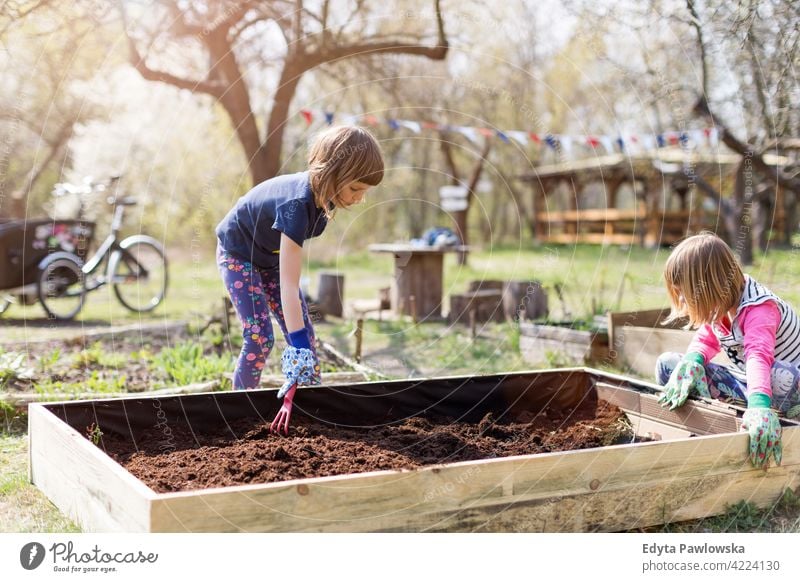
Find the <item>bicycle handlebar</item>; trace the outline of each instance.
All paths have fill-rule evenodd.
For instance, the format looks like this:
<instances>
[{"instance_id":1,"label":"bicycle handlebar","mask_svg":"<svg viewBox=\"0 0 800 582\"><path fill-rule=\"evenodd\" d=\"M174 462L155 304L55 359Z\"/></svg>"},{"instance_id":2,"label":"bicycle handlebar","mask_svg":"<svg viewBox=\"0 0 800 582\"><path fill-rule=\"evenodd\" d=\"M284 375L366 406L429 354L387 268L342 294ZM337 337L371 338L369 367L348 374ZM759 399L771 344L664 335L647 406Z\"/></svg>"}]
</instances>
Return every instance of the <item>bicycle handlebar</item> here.
<instances>
[{"instance_id":1,"label":"bicycle handlebar","mask_svg":"<svg viewBox=\"0 0 800 582\"><path fill-rule=\"evenodd\" d=\"M106 181L94 182L91 176L85 177L83 185L77 185L65 182L63 183L56 183L51 193L53 197L60 197L68 194L87 195L96 191L101 192L112 186L122 178L122 174L117 174L109 177Z\"/></svg>"}]
</instances>

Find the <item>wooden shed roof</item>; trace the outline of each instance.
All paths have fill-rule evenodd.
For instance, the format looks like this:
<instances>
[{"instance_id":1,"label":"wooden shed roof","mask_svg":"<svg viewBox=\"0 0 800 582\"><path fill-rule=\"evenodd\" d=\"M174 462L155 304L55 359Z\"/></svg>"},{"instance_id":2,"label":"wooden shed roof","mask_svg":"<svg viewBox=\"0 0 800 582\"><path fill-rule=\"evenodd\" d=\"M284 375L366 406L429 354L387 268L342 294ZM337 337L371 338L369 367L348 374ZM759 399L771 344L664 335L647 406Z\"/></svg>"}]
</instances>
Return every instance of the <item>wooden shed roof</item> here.
<instances>
[{"instance_id":1,"label":"wooden shed roof","mask_svg":"<svg viewBox=\"0 0 800 582\"><path fill-rule=\"evenodd\" d=\"M686 162L694 166L716 167L721 166L734 166L741 161L741 156L733 153L712 154L692 152L688 153L679 148L662 148L657 150L633 155L619 153L535 167L532 172L516 176L520 180L533 182L548 178L566 177L578 174L588 177L595 175L601 177L613 171L621 171L633 173L654 169L666 173L678 172ZM765 162L770 165L786 165L789 160L784 156L767 154L763 156Z\"/></svg>"}]
</instances>

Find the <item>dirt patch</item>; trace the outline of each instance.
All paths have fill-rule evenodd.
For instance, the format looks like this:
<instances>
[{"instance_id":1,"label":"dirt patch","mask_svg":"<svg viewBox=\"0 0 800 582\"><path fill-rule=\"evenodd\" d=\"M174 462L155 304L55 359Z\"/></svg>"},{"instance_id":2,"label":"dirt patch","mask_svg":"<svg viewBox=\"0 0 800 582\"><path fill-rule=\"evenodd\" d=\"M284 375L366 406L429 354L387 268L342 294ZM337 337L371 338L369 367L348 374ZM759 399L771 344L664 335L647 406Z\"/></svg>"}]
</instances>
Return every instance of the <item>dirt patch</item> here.
<instances>
[{"instance_id":1,"label":"dirt patch","mask_svg":"<svg viewBox=\"0 0 800 582\"><path fill-rule=\"evenodd\" d=\"M96 337L81 336L33 342L6 342L0 346L0 353L9 352L24 355L23 367L29 372L19 378L13 376L0 383L0 392L21 393L40 392L57 396L75 393L139 393L151 390L221 379L231 374L241 345L238 327L232 330L233 337L223 336L221 325L201 333L184 325L167 328L127 329L123 332ZM186 360L186 350L178 350L173 359L184 360L180 370L167 369L156 357L165 350L175 349L189 344L197 345L204 360L219 362L219 358L224 358L224 362L212 366L212 370L205 376L182 380L188 374L189 368L198 369L193 360ZM263 371L263 375L281 374L280 355L285 345L281 337L276 337L276 345ZM341 367L324 352L319 352L323 372L339 371Z\"/></svg>"},{"instance_id":2,"label":"dirt patch","mask_svg":"<svg viewBox=\"0 0 800 582\"><path fill-rule=\"evenodd\" d=\"M578 409L527 415L515 422L497 422L490 412L477 424L454 421L450 419L413 417L396 424L365 428L351 428L324 424L300 414L295 415L288 438L269 434L269 419L241 419L218 431L200 434L185 427L173 428L167 442L162 430L154 430L137 438L138 452L130 440L115 436L104 436L100 444L111 457L157 492L169 492L282 481L292 479L346 474L389 469L414 469L426 465L548 452L583 449L631 441L633 435L623 413L613 405L601 401L596 407L585 406Z\"/></svg>"}]
</instances>

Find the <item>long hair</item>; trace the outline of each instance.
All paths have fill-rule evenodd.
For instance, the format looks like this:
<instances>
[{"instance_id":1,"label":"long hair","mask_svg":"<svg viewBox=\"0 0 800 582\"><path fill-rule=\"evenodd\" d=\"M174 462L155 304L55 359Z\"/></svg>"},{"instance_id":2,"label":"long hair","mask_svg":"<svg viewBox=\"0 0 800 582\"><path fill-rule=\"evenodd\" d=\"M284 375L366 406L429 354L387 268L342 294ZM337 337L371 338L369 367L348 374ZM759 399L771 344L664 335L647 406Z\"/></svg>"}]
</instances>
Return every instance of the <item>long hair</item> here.
<instances>
[{"instance_id":1,"label":"long hair","mask_svg":"<svg viewBox=\"0 0 800 582\"><path fill-rule=\"evenodd\" d=\"M713 233L704 232L687 238L675 247L667 260L664 270L664 278L671 306L670 314L663 323L668 323L683 317L688 317L689 322L685 329L695 328L718 321L730 310L738 306L744 287L744 274L733 253L726 243Z\"/></svg>"},{"instance_id":2,"label":"long hair","mask_svg":"<svg viewBox=\"0 0 800 582\"><path fill-rule=\"evenodd\" d=\"M371 186L377 186L383 179L384 163L381 148L373 135L365 129L355 126L334 126L320 133L315 137L309 149L308 162L311 186L317 206L323 210L330 219L335 208L343 207L339 199L341 188L350 182L358 181Z\"/></svg>"}]
</instances>

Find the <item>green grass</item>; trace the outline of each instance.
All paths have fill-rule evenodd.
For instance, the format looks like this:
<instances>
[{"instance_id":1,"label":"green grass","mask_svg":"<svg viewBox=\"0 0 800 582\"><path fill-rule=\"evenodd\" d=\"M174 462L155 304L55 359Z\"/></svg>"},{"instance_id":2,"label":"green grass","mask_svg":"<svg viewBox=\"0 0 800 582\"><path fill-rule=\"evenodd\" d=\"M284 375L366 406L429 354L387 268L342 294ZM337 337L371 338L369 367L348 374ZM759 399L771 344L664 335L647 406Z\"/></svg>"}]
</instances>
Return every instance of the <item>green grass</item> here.
<instances>
[{"instance_id":1,"label":"green grass","mask_svg":"<svg viewBox=\"0 0 800 582\"><path fill-rule=\"evenodd\" d=\"M233 372L233 359L226 355L214 355L204 356L202 344L191 341L186 341L172 347L162 349L153 358L150 365L166 373L170 385L183 386L210 380L221 379L228 373Z\"/></svg>"},{"instance_id":2,"label":"green grass","mask_svg":"<svg viewBox=\"0 0 800 582\"><path fill-rule=\"evenodd\" d=\"M738 533L750 532L773 533L795 533L800 532L800 497L790 489L786 489L781 497L772 506L762 509L757 508L754 504L744 501L740 502L728 507L725 513L707 518L688 522L668 524L646 530L652 532L675 533L696 533L715 532Z\"/></svg>"},{"instance_id":3,"label":"green grass","mask_svg":"<svg viewBox=\"0 0 800 582\"><path fill-rule=\"evenodd\" d=\"M527 243L520 247L504 246L472 252L467 266L457 266L454 254L445 257L444 295L463 292L472 279L509 279L541 282L548 293L552 319L585 319L602 310L629 311L666 306L667 301L660 275L669 250L578 245L574 247L551 245L533 246ZM519 333L514 326L496 324L482 327L478 338L473 339L464 325L452 329L440 324L414 324L409 321L379 322L367 320L364 331L365 363L381 371L433 375L482 374L531 368L519 357ZM187 320L199 329L210 314L221 312L223 291L210 248L200 261L173 259L170 265L171 283L167 299L154 313L141 316L125 311L107 289L91 294L79 320L84 324L128 324L140 321ZM27 439L19 420L12 411L0 410L5 436L0 437L0 531L76 531L27 481ZM310 278L312 296L315 292L318 272L336 270L345 273L345 301L377 297L378 289L392 283L393 257L361 251L343 253L329 261L308 260L303 273ZM654 531L800 531L800 505L795 497L786 497L769 509L759 510L746 503L735 506L722 516L660 527ZM800 255L797 251L775 250L745 270L794 305L800 307ZM170 368L177 383L222 372L214 363L198 363L189 347L162 357L158 365ZM344 353L353 354L353 322L333 320L316 328L320 338L336 345ZM64 328L53 326L3 328L4 338L23 340L66 333ZM16 306L12 306L3 318L44 317L40 306ZM46 354L36 362L43 369L53 357ZM553 290L556 284L562 285L564 301L559 300ZM211 332L221 347L225 340L219 331ZM86 357L100 362L105 355L91 352ZM158 354L141 353L143 360L157 360ZM553 353L549 366L564 364ZM66 330L80 334L81 324ZM95 378L100 389L105 377ZM235 341L238 324L232 320Z\"/></svg>"},{"instance_id":4,"label":"green grass","mask_svg":"<svg viewBox=\"0 0 800 582\"><path fill-rule=\"evenodd\" d=\"M503 246L478 250L471 252L467 266L458 266L454 253L445 256L444 295L463 292L471 280L490 279L540 281L548 293L551 316L555 319L585 318L605 310L628 311L666 306L667 300L660 274L670 249L587 245L534 245L527 242L519 246ZM122 325L141 321L186 320L201 326L210 313L221 313L224 290L215 265L213 251L210 247L198 260L170 258L170 285L165 302L150 314L132 314L119 305L110 288L103 288L90 294L78 320L87 326L96 323ZM345 274L345 301L377 297L378 289L391 285L394 268L391 255L370 253L366 250L353 250L323 261L308 257L302 274L309 278L312 296L316 293L317 277L321 271L339 271ZM795 306L800 305L800 250L772 250L765 256L757 254L755 264L745 270ZM41 325L4 329L4 335L10 339L32 339L65 333L61 326ZM46 320L40 305L25 306L14 305L2 318L21 319L25 317ZM562 285L564 301L560 301L553 289L556 284Z\"/></svg>"},{"instance_id":5,"label":"green grass","mask_svg":"<svg viewBox=\"0 0 800 582\"><path fill-rule=\"evenodd\" d=\"M64 517L60 512L41 492L28 482L27 469L28 440L25 434L0 434L0 532L12 532L25 533L30 532L63 533L80 532L79 527L70 520Z\"/></svg>"}]
</instances>

